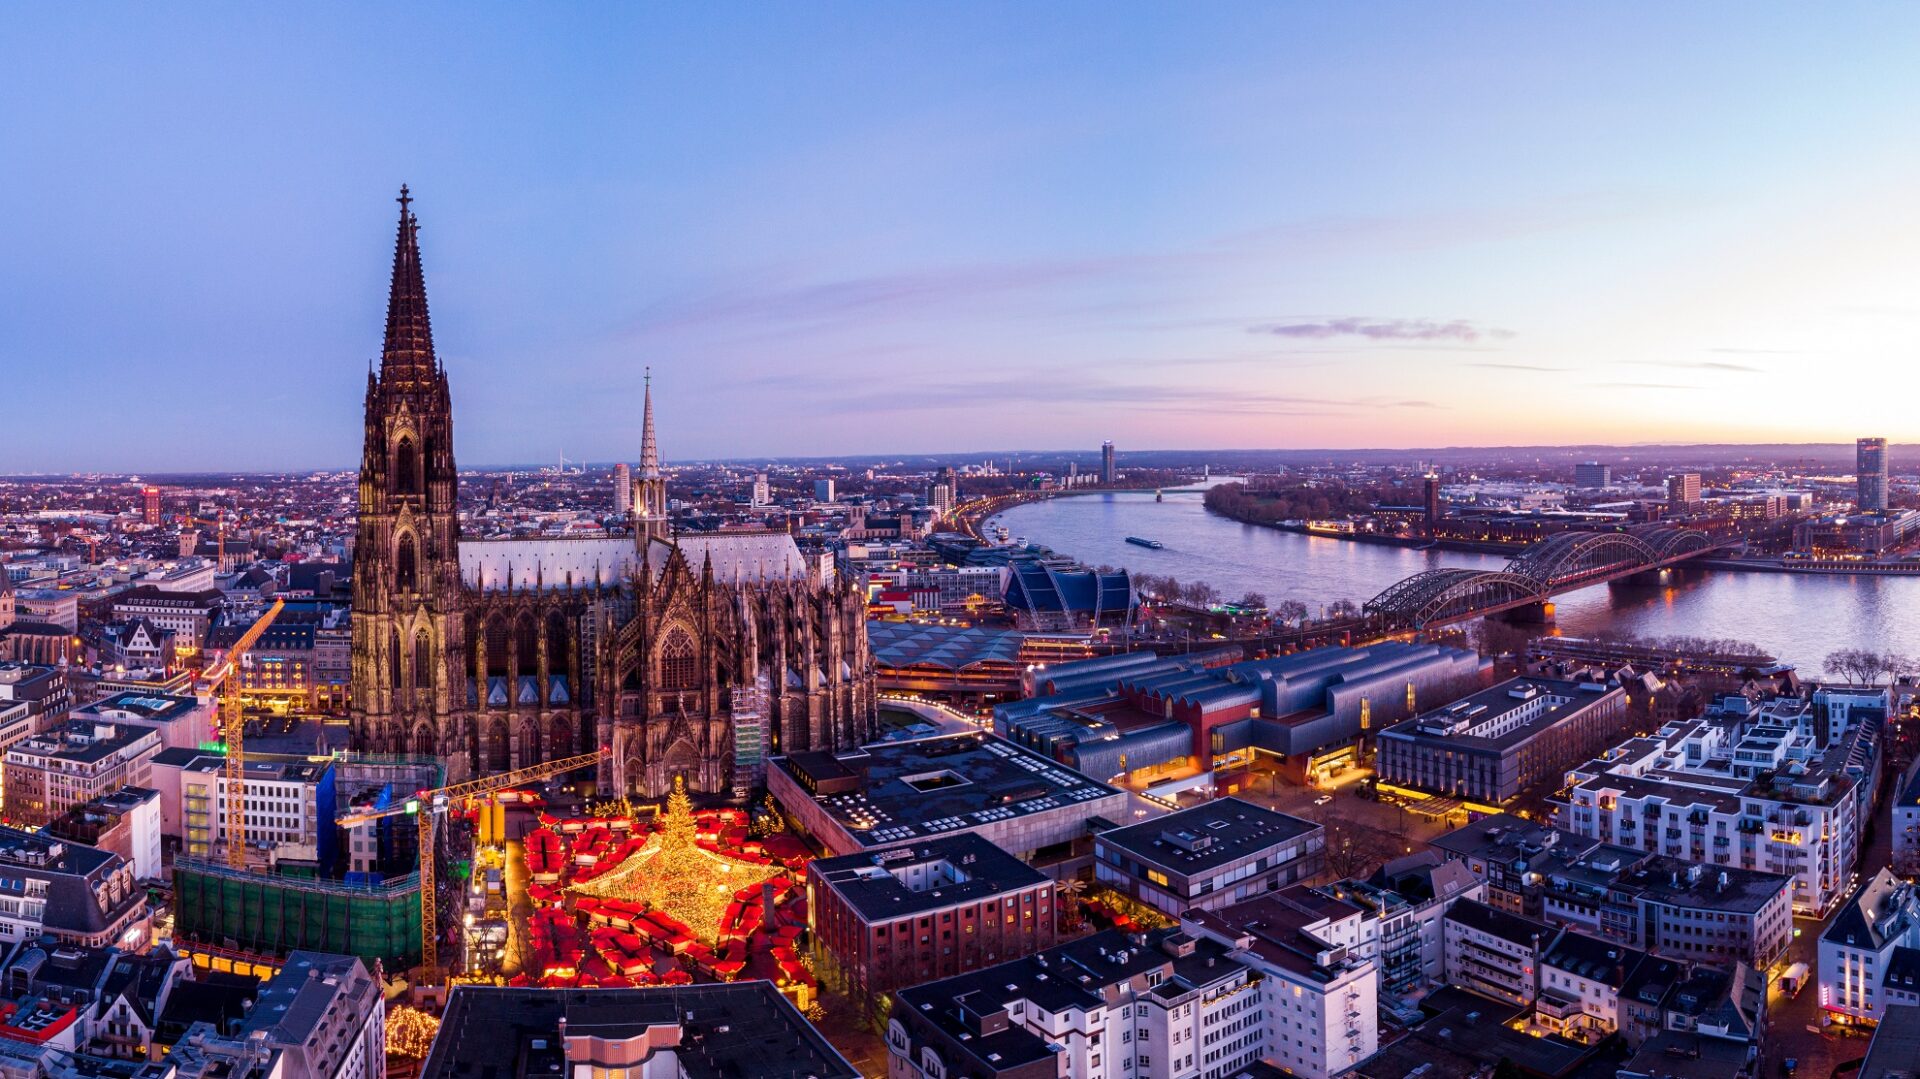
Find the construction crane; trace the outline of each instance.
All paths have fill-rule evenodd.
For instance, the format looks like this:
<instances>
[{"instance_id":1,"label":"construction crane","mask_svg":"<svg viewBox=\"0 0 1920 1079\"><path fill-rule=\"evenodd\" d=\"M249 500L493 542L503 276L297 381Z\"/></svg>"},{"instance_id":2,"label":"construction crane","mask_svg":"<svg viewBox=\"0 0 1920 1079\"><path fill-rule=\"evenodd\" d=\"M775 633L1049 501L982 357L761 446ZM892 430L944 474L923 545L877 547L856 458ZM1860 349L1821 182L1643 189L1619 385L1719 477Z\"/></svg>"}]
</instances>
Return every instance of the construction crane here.
<instances>
[{"instance_id":1,"label":"construction crane","mask_svg":"<svg viewBox=\"0 0 1920 1079\"><path fill-rule=\"evenodd\" d=\"M412 813L417 818L418 840L422 968L427 977L434 977L438 970L436 889L438 819L457 801L465 805L518 785L550 779L578 770L596 766L609 755L604 748L596 752L565 758L420 792L412 799L385 809L339 815L336 823L343 828L351 828L385 818Z\"/></svg>"},{"instance_id":2,"label":"construction crane","mask_svg":"<svg viewBox=\"0 0 1920 1079\"><path fill-rule=\"evenodd\" d=\"M284 608L284 600L276 598L270 606L233 644L219 663L209 671L208 680L218 694L221 726L226 746L225 774L227 790L227 851L229 865L235 868L245 868L245 842L244 715L238 671L246 656Z\"/></svg>"}]
</instances>

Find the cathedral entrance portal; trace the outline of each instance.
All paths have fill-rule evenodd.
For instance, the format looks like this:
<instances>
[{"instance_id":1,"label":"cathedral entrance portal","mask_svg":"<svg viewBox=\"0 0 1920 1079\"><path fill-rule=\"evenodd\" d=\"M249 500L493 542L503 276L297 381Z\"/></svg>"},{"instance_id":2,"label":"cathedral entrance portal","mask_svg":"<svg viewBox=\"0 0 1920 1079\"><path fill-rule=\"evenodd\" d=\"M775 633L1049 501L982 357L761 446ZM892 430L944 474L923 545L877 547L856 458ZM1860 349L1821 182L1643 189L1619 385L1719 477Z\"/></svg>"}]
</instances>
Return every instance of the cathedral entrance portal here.
<instances>
[{"instance_id":1,"label":"cathedral entrance portal","mask_svg":"<svg viewBox=\"0 0 1920 1079\"><path fill-rule=\"evenodd\" d=\"M699 756L690 741L682 738L670 747L663 760L660 777L659 794L663 795L673 788L676 779L684 780L687 788L691 790L701 790L699 768L700 763Z\"/></svg>"}]
</instances>

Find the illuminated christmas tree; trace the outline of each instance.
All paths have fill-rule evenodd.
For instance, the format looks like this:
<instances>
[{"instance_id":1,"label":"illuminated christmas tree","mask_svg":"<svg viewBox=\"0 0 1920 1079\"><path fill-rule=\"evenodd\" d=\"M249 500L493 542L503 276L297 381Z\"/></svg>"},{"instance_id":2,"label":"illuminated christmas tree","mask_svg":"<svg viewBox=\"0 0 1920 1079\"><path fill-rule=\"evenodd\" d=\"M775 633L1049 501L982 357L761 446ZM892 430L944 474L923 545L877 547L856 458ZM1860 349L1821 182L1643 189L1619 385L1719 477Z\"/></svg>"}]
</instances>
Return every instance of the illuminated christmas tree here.
<instances>
[{"instance_id":1,"label":"illuminated christmas tree","mask_svg":"<svg viewBox=\"0 0 1920 1079\"><path fill-rule=\"evenodd\" d=\"M697 937L710 943L718 939L720 921L735 892L784 874L782 867L742 862L698 847L697 819L683 779L678 777L659 817L660 829L648 846L612 871L576 887L575 892L609 898L643 901L686 925Z\"/></svg>"}]
</instances>

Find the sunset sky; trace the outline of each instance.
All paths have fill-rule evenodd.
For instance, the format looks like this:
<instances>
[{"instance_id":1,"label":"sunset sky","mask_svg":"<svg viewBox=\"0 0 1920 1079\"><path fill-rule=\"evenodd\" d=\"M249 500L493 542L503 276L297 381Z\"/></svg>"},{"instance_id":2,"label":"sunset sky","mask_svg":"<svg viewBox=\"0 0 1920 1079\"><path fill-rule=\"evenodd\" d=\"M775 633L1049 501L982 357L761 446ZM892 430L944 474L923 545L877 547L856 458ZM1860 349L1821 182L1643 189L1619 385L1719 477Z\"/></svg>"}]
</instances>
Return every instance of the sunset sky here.
<instances>
[{"instance_id":1,"label":"sunset sky","mask_svg":"<svg viewBox=\"0 0 1920 1079\"><path fill-rule=\"evenodd\" d=\"M811 4L438 7L14 7L0 34L0 470L349 467L357 462L364 372L379 346L399 184L413 185L438 347L453 379L458 458L468 465L637 456L642 366L651 364L668 458L1087 447L1356 447L1672 441L1920 441L1920 412L1911 405L1920 327L1920 6L1363 4Z\"/></svg>"}]
</instances>

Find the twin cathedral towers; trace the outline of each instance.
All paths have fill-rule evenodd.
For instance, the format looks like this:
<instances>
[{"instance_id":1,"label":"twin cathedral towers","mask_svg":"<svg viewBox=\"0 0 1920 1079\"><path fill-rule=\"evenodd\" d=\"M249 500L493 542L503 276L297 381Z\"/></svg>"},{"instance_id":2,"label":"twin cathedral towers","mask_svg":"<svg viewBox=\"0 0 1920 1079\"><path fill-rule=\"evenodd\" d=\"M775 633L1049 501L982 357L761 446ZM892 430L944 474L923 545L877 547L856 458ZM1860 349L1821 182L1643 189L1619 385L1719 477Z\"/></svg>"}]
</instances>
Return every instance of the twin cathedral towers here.
<instances>
[{"instance_id":1,"label":"twin cathedral towers","mask_svg":"<svg viewBox=\"0 0 1920 1079\"><path fill-rule=\"evenodd\" d=\"M867 640L863 596L801 553L787 532L673 533L647 388L631 535L462 539L449 381L433 347L412 199L402 187L384 346L378 373L369 372L353 566L352 735L357 750L436 757L445 761L453 781L606 749L597 775L601 792L661 798L680 776L694 792L741 797L763 782L767 757L813 749L848 749L871 739L875 731L874 667Z\"/></svg>"}]
</instances>

